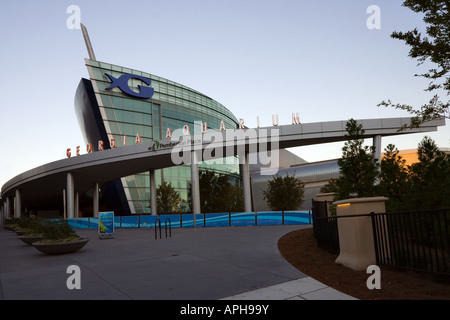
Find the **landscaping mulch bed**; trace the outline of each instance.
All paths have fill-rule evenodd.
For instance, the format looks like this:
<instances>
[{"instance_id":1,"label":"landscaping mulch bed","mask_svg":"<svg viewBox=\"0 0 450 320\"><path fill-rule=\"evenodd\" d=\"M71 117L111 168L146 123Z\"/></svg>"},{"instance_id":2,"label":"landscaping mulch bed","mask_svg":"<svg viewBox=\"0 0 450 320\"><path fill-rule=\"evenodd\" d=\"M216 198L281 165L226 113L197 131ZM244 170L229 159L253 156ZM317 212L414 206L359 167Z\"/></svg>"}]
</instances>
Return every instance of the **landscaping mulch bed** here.
<instances>
[{"instance_id":1,"label":"landscaping mulch bed","mask_svg":"<svg viewBox=\"0 0 450 320\"><path fill-rule=\"evenodd\" d=\"M411 271L387 268L381 267L381 289L368 289L366 283L371 274L366 273L366 271L356 271L335 263L337 256L319 248L314 238L312 228L308 228L295 231L288 233L279 240L278 247L283 257L301 272L331 287L361 300L450 300L450 277L438 277L423 273L419 273Z\"/></svg>"}]
</instances>

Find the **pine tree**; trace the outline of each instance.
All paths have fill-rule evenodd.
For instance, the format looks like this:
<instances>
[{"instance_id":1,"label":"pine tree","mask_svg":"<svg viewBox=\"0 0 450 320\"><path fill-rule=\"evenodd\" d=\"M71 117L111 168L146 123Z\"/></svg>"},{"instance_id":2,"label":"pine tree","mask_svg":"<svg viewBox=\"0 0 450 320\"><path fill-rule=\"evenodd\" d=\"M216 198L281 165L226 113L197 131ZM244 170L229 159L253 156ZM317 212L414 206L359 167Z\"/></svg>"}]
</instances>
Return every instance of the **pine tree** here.
<instances>
[{"instance_id":1,"label":"pine tree","mask_svg":"<svg viewBox=\"0 0 450 320\"><path fill-rule=\"evenodd\" d=\"M406 205L406 201L409 190L408 175L408 169L406 165L406 161L399 155L399 151L393 144L389 144L385 149L385 154L380 165L381 168L380 173L380 183L379 187L380 195L383 195L390 199L386 203L386 211L390 212L395 211L402 211Z\"/></svg>"},{"instance_id":2,"label":"pine tree","mask_svg":"<svg viewBox=\"0 0 450 320\"><path fill-rule=\"evenodd\" d=\"M363 137L365 132L361 124L358 124L355 119L351 119L346 123L346 128L348 140L342 149L343 153L342 158L337 161L340 169L340 177L336 181L336 185L338 193L337 199L344 199L349 198L374 196L376 192L375 182L378 176L378 164L374 159L373 154L374 150L374 146L364 146L364 141Z\"/></svg>"},{"instance_id":3,"label":"pine tree","mask_svg":"<svg viewBox=\"0 0 450 320\"><path fill-rule=\"evenodd\" d=\"M408 198L408 209L412 210L431 209L450 207L450 156L439 149L436 144L431 138L426 136L419 144L418 149L418 156L419 162L412 164L410 168L410 174L411 186Z\"/></svg>"}]
</instances>

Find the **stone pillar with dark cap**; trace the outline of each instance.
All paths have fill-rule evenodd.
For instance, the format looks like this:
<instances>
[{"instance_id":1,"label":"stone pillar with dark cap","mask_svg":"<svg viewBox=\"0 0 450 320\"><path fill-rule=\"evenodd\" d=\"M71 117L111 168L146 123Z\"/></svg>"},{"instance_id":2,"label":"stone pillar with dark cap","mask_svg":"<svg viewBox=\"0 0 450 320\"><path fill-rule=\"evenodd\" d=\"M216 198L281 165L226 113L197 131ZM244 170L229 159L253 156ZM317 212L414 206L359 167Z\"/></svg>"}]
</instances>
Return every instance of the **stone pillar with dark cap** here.
<instances>
[{"instance_id":1,"label":"stone pillar with dark cap","mask_svg":"<svg viewBox=\"0 0 450 320\"><path fill-rule=\"evenodd\" d=\"M336 206L336 213L338 220L338 226L340 253L335 262L357 271L366 270L368 266L376 264L376 259L372 224L372 220L369 214L373 212L376 213L385 213L385 202L389 198L381 197L370 197L366 198L355 198L337 201L332 203Z\"/></svg>"}]
</instances>

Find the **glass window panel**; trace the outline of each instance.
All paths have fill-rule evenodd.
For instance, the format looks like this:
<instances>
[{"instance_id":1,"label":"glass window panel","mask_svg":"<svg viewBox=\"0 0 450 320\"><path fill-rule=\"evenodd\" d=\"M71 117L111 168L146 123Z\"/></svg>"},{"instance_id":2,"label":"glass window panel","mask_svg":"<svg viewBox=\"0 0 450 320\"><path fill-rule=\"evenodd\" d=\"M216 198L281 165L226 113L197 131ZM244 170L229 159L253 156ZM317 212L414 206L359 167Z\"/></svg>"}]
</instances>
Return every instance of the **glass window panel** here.
<instances>
[{"instance_id":1,"label":"glass window panel","mask_svg":"<svg viewBox=\"0 0 450 320\"><path fill-rule=\"evenodd\" d=\"M103 69L111 70L111 65L101 62L100 63L100 67Z\"/></svg>"},{"instance_id":2,"label":"glass window panel","mask_svg":"<svg viewBox=\"0 0 450 320\"><path fill-rule=\"evenodd\" d=\"M152 123L152 119L151 115L147 114L143 114L142 117L142 123L147 125L151 125Z\"/></svg>"},{"instance_id":3,"label":"glass window panel","mask_svg":"<svg viewBox=\"0 0 450 320\"><path fill-rule=\"evenodd\" d=\"M143 115L142 113L134 112L133 115L133 123L138 124L143 124L144 120L143 122Z\"/></svg>"},{"instance_id":4,"label":"glass window panel","mask_svg":"<svg viewBox=\"0 0 450 320\"><path fill-rule=\"evenodd\" d=\"M95 68L91 69L93 70L94 78L98 80L102 80L103 78L103 74L102 70Z\"/></svg>"},{"instance_id":5,"label":"glass window panel","mask_svg":"<svg viewBox=\"0 0 450 320\"><path fill-rule=\"evenodd\" d=\"M119 109L115 109L114 112L117 120L119 121L123 121L123 111Z\"/></svg>"},{"instance_id":6,"label":"glass window panel","mask_svg":"<svg viewBox=\"0 0 450 320\"><path fill-rule=\"evenodd\" d=\"M120 132L117 122L109 122L109 126L110 126L111 133L116 134L120 134Z\"/></svg>"},{"instance_id":7,"label":"glass window panel","mask_svg":"<svg viewBox=\"0 0 450 320\"><path fill-rule=\"evenodd\" d=\"M142 72L136 70L132 70L131 74L132 72L132 74L142 76Z\"/></svg>"},{"instance_id":8,"label":"glass window panel","mask_svg":"<svg viewBox=\"0 0 450 320\"><path fill-rule=\"evenodd\" d=\"M159 115L160 105L156 104L154 104L153 107L153 113L155 116Z\"/></svg>"},{"instance_id":9,"label":"glass window panel","mask_svg":"<svg viewBox=\"0 0 450 320\"><path fill-rule=\"evenodd\" d=\"M109 108L104 108L106 115L108 120L116 120L116 119L115 115L114 110L113 110Z\"/></svg>"},{"instance_id":10,"label":"glass window panel","mask_svg":"<svg viewBox=\"0 0 450 320\"><path fill-rule=\"evenodd\" d=\"M152 87L153 87L155 91L159 91L160 90L160 86L158 81L152 81L151 86Z\"/></svg>"},{"instance_id":11,"label":"glass window panel","mask_svg":"<svg viewBox=\"0 0 450 320\"><path fill-rule=\"evenodd\" d=\"M133 110L133 106L132 101L131 99L124 99L122 100L123 108L124 110L128 110L132 111Z\"/></svg>"},{"instance_id":12,"label":"glass window panel","mask_svg":"<svg viewBox=\"0 0 450 320\"><path fill-rule=\"evenodd\" d=\"M139 100L136 100L132 99L131 102L132 100L132 105L133 111L137 112L141 112L143 111L142 109L142 105Z\"/></svg>"},{"instance_id":13,"label":"glass window panel","mask_svg":"<svg viewBox=\"0 0 450 320\"><path fill-rule=\"evenodd\" d=\"M143 135L144 130L143 126L139 125L135 125L133 126L134 130L134 135L135 139L133 139L133 142L135 142L136 137L138 133L141 135L141 139L142 137L142 133Z\"/></svg>"},{"instance_id":14,"label":"glass window panel","mask_svg":"<svg viewBox=\"0 0 450 320\"><path fill-rule=\"evenodd\" d=\"M132 123L133 121L133 113L128 111L123 111L123 121L126 122Z\"/></svg>"},{"instance_id":15,"label":"glass window panel","mask_svg":"<svg viewBox=\"0 0 450 320\"><path fill-rule=\"evenodd\" d=\"M141 102L142 106L142 112L149 114L153 113L152 112L152 107L151 103L147 102Z\"/></svg>"},{"instance_id":16,"label":"glass window panel","mask_svg":"<svg viewBox=\"0 0 450 320\"><path fill-rule=\"evenodd\" d=\"M127 143L130 144L130 142L134 142L135 136L136 138L136 133L134 131L133 125L131 124L124 124L124 134L128 136L131 136L131 140L130 138L127 139Z\"/></svg>"},{"instance_id":17,"label":"glass window panel","mask_svg":"<svg viewBox=\"0 0 450 320\"><path fill-rule=\"evenodd\" d=\"M118 108L122 109L122 102L120 98L116 97L112 96L114 97L111 97L112 104L114 108Z\"/></svg>"},{"instance_id":18,"label":"glass window panel","mask_svg":"<svg viewBox=\"0 0 450 320\"><path fill-rule=\"evenodd\" d=\"M152 127L146 126L144 128L143 135L147 138L151 139L153 138L152 131Z\"/></svg>"},{"instance_id":19,"label":"glass window panel","mask_svg":"<svg viewBox=\"0 0 450 320\"><path fill-rule=\"evenodd\" d=\"M160 131L159 126L154 126L153 129L153 138L156 139L161 139Z\"/></svg>"}]
</instances>

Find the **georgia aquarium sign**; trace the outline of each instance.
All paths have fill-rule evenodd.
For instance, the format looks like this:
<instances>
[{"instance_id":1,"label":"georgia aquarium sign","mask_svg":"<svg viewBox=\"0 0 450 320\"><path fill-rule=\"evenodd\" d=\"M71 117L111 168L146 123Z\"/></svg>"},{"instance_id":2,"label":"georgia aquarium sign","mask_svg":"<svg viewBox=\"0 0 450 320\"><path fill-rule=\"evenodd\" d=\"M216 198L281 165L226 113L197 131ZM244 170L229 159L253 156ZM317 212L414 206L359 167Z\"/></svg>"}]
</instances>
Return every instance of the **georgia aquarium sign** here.
<instances>
[{"instance_id":1,"label":"georgia aquarium sign","mask_svg":"<svg viewBox=\"0 0 450 320\"><path fill-rule=\"evenodd\" d=\"M104 90L110 90L117 87L124 93L130 96L136 97L138 98L147 99L152 97L154 93L154 89L150 87L151 81L150 79L142 76L130 74L124 74L117 78L114 77L109 74L105 73L111 81L111 85ZM140 80L148 86L138 85L139 92L134 92L129 86L127 81L131 79L136 79Z\"/></svg>"}]
</instances>

